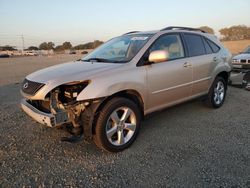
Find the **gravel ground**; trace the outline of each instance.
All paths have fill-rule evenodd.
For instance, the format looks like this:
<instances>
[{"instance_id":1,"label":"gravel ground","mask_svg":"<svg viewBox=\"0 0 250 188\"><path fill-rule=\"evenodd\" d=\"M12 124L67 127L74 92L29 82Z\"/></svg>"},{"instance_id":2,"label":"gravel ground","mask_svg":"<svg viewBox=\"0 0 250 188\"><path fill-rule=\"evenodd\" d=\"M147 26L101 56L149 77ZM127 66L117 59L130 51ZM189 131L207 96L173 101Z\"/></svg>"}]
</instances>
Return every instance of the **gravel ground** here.
<instances>
[{"instance_id":1,"label":"gravel ground","mask_svg":"<svg viewBox=\"0 0 250 188\"><path fill-rule=\"evenodd\" d=\"M53 62L59 63L64 59L54 60L46 64L47 59L43 57L39 65L31 67L33 59L25 58L30 63L24 64L22 59L17 59L9 64L0 61L0 170L0 187L132 187L250 187L250 93L242 89L229 87L227 98L223 107L216 110L209 109L199 100L192 101L154 114L143 120L141 132L134 144L128 149L121 153L114 154L101 151L91 143L81 142L76 144L61 142L60 137L69 135L64 130L48 128L33 121L22 112L19 107L19 101L21 97L19 93L20 81L28 73L35 69L47 66ZM14 67L21 67L18 71L15 77L12 71ZM6 78L7 71L13 77ZM67 56L67 60L75 58Z\"/></svg>"}]
</instances>

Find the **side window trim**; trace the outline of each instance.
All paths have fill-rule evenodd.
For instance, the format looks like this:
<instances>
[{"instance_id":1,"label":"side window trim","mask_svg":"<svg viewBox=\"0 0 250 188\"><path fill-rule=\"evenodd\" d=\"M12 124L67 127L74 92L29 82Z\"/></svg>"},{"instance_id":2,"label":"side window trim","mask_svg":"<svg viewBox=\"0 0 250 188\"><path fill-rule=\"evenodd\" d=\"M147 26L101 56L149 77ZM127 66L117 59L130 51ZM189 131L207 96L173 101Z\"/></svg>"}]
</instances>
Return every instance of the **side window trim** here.
<instances>
[{"instance_id":1,"label":"side window trim","mask_svg":"<svg viewBox=\"0 0 250 188\"><path fill-rule=\"evenodd\" d=\"M205 48L206 54L206 55L213 54L214 53L211 46L209 44L204 36L202 36L202 40ZM210 49L212 53L207 52L207 50L205 44L206 43Z\"/></svg>"},{"instance_id":2,"label":"side window trim","mask_svg":"<svg viewBox=\"0 0 250 188\"><path fill-rule=\"evenodd\" d=\"M181 44L183 48L183 50L184 56L180 58L177 58L169 60L168 62L176 60L181 59L188 57L187 54L186 46L185 46L184 42L185 42L182 36L182 33L180 32L175 32L171 33L166 33L161 35L153 41L153 42L144 53L138 62L136 66L138 67L139 66L143 66L147 65L144 59L146 55L147 56L149 55L149 51L150 49L157 41L158 40L162 37L164 37L168 35L178 35L180 38Z\"/></svg>"},{"instance_id":3,"label":"side window trim","mask_svg":"<svg viewBox=\"0 0 250 188\"><path fill-rule=\"evenodd\" d=\"M190 57L189 54L189 52L185 38L183 31L182 33L180 33L181 38L184 50L184 54L186 58L189 57Z\"/></svg>"},{"instance_id":4,"label":"side window trim","mask_svg":"<svg viewBox=\"0 0 250 188\"><path fill-rule=\"evenodd\" d=\"M206 37L203 38L207 41L207 42L211 49L212 49L213 53L218 53L221 49L221 47L217 45L217 44ZM214 52L214 51L210 44L208 43L211 42L213 44L218 47L218 51Z\"/></svg>"}]
</instances>

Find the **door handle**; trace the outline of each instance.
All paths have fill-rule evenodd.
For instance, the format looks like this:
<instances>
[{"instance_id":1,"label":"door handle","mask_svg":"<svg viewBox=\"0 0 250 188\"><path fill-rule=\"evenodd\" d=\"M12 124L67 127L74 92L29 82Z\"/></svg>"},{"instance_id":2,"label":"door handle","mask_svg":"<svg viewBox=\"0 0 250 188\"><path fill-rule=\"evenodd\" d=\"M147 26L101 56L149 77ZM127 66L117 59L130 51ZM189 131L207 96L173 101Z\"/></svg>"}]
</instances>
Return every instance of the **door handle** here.
<instances>
[{"instance_id":1,"label":"door handle","mask_svg":"<svg viewBox=\"0 0 250 188\"><path fill-rule=\"evenodd\" d=\"M193 65L191 63L187 62L186 61L183 65L183 67L188 68L186 67L191 67Z\"/></svg>"},{"instance_id":2,"label":"door handle","mask_svg":"<svg viewBox=\"0 0 250 188\"><path fill-rule=\"evenodd\" d=\"M215 56L213 59L214 62L217 62L218 60L217 56L216 58Z\"/></svg>"}]
</instances>

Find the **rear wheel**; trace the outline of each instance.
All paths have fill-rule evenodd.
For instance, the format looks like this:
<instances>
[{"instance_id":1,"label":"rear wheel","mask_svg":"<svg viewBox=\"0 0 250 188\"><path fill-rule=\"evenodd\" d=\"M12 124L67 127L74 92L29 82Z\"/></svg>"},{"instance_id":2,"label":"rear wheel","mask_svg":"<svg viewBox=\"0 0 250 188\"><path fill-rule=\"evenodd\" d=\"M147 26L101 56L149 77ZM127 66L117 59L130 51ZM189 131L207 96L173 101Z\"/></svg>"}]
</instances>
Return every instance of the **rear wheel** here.
<instances>
[{"instance_id":1,"label":"rear wheel","mask_svg":"<svg viewBox=\"0 0 250 188\"><path fill-rule=\"evenodd\" d=\"M208 106L214 108L218 108L222 106L225 100L226 94L227 84L224 78L222 77L216 77L216 78L213 83L209 91L208 97L206 102Z\"/></svg>"},{"instance_id":2,"label":"rear wheel","mask_svg":"<svg viewBox=\"0 0 250 188\"><path fill-rule=\"evenodd\" d=\"M245 88L247 91L250 91L250 84L249 82Z\"/></svg>"},{"instance_id":3,"label":"rear wheel","mask_svg":"<svg viewBox=\"0 0 250 188\"><path fill-rule=\"evenodd\" d=\"M141 116L138 106L132 101L128 99L118 97L120 98L114 98L107 102L106 104L102 109L97 119L96 123L94 139L95 144L99 147L108 151L113 152L118 152L123 150L130 146L134 141L139 133Z\"/></svg>"}]
</instances>

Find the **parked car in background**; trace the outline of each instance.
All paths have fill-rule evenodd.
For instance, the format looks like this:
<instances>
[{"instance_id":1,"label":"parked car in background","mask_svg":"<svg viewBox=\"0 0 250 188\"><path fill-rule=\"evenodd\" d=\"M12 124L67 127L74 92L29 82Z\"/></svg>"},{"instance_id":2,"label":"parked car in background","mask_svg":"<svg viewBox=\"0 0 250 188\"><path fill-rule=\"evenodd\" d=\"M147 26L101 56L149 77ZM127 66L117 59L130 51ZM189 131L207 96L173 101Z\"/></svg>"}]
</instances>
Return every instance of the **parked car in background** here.
<instances>
[{"instance_id":1,"label":"parked car in background","mask_svg":"<svg viewBox=\"0 0 250 188\"><path fill-rule=\"evenodd\" d=\"M233 67L230 78L230 84L235 85L243 86L243 87L247 86L250 82L250 46L249 46L239 54L233 57L232 62Z\"/></svg>"},{"instance_id":2,"label":"parked car in background","mask_svg":"<svg viewBox=\"0 0 250 188\"><path fill-rule=\"evenodd\" d=\"M234 69L250 69L250 46L249 46L239 54L233 57L232 64Z\"/></svg>"},{"instance_id":3,"label":"parked car in background","mask_svg":"<svg viewBox=\"0 0 250 188\"><path fill-rule=\"evenodd\" d=\"M88 51L82 51L81 54L88 54Z\"/></svg>"},{"instance_id":4,"label":"parked car in background","mask_svg":"<svg viewBox=\"0 0 250 188\"><path fill-rule=\"evenodd\" d=\"M9 58L11 56L8 54L0 54L0 58Z\"/></svg>"},{"instance_id":5,"label":"parked car in background","mask_svg":"<svg viewBox=\"0 0 250 188\"><path fill-rule=\"evenodd\" d=\"M32 51L24 51L24 55L27 56L38 56L38 52Z\"/></svg>"},{"instance_id":6,"label":"parked car in background","mask_svg":"<svg viewBox=\"0 0 250 188\"><path fill-rule=\"evenodd\" d=\"M133 143L139 133L141 121L145 115L201 96L205 97L207 105L213 108L218 108L222 106L226 96L228 79L231 71L231 54L223 46L215 36L198 29L182 27L168 27L161 30L145 32L130 32L110 40L77 62L72 62L58 65L38 71L27 76L23 82L21 91L23 98L21 102L22 109L30 116L38 122L51 127L60 126L66 123L71 125L72 130L79 136L84 134L84 138L93 139L97 146L108 151L115 152L122 151Z\"/></svg>"}]
</instances>

